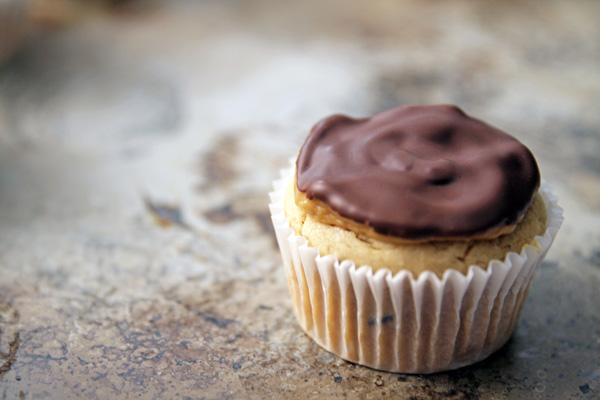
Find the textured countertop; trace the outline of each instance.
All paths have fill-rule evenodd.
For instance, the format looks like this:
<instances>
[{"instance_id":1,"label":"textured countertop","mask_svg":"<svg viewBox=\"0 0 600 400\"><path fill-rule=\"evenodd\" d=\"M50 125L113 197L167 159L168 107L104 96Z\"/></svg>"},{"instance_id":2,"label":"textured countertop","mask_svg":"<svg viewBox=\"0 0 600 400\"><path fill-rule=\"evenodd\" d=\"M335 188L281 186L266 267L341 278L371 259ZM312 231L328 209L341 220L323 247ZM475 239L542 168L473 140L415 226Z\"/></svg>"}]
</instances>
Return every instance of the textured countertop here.
<instances>
[{"instance_id":1,"label":"textured countertop","mask_svg":"<svg viewBox=\"0 0 600 400\"><path fill-rule=\"evenodd\" d=\"M591 1L499 2L439 1L315 1L258 1L138 2L129 7L86 13L60 30L34 35L22 50L0 67L0 399L74 398L211 399L240 398L354 398L467 399L598 398L600 394L600 58L600 3ZM314 121L337 111L361 117L403 103L456 103L469 113L513 133L533 150L545 178L559 196L567 220L536 278L512 340L501 350L479 365L429 376L390 374L350 364L322 350L301 331L293 316L286 281L267 210L269 186L297 150Z\"/></svg>"}]
</instances>

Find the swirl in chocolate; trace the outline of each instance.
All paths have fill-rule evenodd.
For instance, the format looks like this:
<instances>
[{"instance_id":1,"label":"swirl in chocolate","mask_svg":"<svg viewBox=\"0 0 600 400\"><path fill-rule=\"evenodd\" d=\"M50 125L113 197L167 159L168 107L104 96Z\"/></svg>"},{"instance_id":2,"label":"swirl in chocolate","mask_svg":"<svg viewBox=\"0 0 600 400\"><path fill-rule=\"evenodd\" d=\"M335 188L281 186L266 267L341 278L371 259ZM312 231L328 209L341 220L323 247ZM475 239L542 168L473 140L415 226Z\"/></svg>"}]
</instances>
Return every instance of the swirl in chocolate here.
<instances>
[{"instance_id":1,"label":"swirl in chocolate","mask_svg":"<svg viewBox=\"0 0 600 400\"><path fill-rule=\"evenodd\" d=\"M385 111L370 118L355 119L340 115L329 116L315 125L299 153L296 171L297 189L309 199L319 200L342 217L369 227L379 234L410 240L480 238L491 232L506 233L502 228L516 224L530 205L540 183L539 169L531 152L515 138L500 130L468 116L458 107L446 105L430 106L406 106Z\"/></svg>"}]
</instances>

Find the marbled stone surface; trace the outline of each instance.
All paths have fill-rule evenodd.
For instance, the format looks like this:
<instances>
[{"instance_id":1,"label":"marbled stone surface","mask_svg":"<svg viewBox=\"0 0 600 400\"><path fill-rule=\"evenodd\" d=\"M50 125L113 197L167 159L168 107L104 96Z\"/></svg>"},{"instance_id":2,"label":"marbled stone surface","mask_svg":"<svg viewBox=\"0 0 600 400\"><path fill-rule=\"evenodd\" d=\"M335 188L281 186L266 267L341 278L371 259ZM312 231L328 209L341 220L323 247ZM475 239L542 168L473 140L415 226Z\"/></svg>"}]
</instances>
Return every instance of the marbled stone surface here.
<instances>
[{"instance_id":1,"label":"marbled stone surface","mask_svg":"<svg viewBox=\"0 0 600 400\"><path fill-rule=\"evenodd\" d=\"M600 43L600 2L580 0L478 2L458 1L316 1L290 2L260 0L144 3L116 12L96 11L60 31L35 36L23 50L0 68L0 399L76 398L211 399L237 398L348 398L467 399L598 398L600 394ZM269 186L296 151L313 122L336 111L361 117L399 104L451 102L517 136L536 153L544 178L555 188L567 218L545 264L538 272L513 338L503 349L482 363L455 371L428 376L384 373L344 362L319 348L297 327L267 209Z\"/></svg>"}]
</instances>

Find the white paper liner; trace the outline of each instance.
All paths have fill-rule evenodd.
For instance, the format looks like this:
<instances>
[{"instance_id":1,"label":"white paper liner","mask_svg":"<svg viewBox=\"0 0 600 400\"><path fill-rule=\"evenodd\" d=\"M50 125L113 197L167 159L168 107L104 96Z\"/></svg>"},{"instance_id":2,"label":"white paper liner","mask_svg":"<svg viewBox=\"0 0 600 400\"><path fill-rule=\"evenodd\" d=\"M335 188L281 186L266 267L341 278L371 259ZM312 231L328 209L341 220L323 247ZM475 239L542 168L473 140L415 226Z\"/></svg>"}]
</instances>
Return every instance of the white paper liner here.
<instances>
[{"instance_id":1,"label":"white paper liner","mask_svg":"<svg viewBox=\"0 0 600 400\"><path fill-rule=\"evenodd\" d=\"M454 269L447 270L441 279L431 271L423 272L415 279L410 271L400 271L394 275L387 269L375 272L368 266L357 267L350 259L340 263L333 255L320 256L318 249L308 246L306 238L295 235L283 211L284 191L293 173L293 169L281 171L282 178L273 183L274 191L270 193L270 209L278 243L286 271L295 312L302 329L325 349L347 360L385 371L411 373L430 373L462 367L482 360L504 345L513 331L526 298L532 278L551 245L563 221L562 211L549 187L543 181L540 193L545 202L548 216L547 229L544 235L535 237L541 250L527 245L520 254L511 251L504 261L493 260L486 270L473 264L465 275Z\"/></svg>"}]
</instances>

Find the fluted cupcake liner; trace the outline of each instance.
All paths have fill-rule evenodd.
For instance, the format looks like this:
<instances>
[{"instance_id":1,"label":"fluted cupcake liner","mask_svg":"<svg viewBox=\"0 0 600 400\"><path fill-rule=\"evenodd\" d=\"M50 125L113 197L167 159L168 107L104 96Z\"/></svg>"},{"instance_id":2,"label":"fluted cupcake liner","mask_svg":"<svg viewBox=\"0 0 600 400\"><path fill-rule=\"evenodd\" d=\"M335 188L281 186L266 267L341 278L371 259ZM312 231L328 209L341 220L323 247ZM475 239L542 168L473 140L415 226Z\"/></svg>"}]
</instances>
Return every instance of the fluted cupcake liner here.
<instances>
[{"instance_id":1,"label":"fluted cupcake liner","mask_svg":"<svg viewBox=\"0 0 600 400\"><path fill-rule=\"evenodd\" d=\"M545 202L548 216L547 229L543 236L536 237L539 248L527 245L520 254L511 251L503 261L493 260L486 269L473 265L466 275L453 269L447 270L441 279L433 272L425 271L415 278L409 270L393 274L388 269L375 272L368 266L357 267L350 259L340 262L332 255L320 255L316 248L309 246L305 238L295 234L283 212L283 202L285 189L293 175L293 169L282 171L282 178L274 182L270 208L277 239L286 271L294 309L299 323L303 330L325 349L349 361L377 369L393 372L416 373L430 373L462 367L482 360L504 345L513 331L526 298L533 277L551 245L563 221L562 210L547 185L543 183L540 192Z\"/></svg>"}]
</instances>

